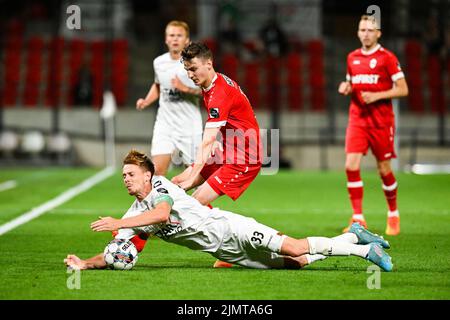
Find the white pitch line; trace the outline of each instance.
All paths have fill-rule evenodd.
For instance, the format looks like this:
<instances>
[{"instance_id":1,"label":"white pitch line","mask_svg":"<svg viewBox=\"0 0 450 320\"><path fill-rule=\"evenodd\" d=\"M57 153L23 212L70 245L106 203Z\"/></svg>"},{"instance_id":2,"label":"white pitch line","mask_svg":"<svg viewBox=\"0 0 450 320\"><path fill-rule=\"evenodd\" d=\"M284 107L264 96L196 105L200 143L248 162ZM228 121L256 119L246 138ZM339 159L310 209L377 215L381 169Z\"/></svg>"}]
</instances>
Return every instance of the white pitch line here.
<instances>
[{"instance_id":1,"label":"white pitch line","mask_svg":"<svg viewBox=\"0 0 450 320\"><path fill-rule=\"evenodd\" d=\"M14 188L17 186L17 182L13 180L8 180L10 181L6 181L0 184L0 192Z\"/></svg>"},{"instance_id":2,"label":"white pitch line","mask_svg":"<svg viewBox=\"0 0 450 320\"><path fill-rule=\"evenodd\" d=\"M17 227L28 222L33 219L38 217L46 212L55 208L68 201L83 192L86 191L107 178L114 174L115 170L111 167L108 167L93 176L87 179L78 185L66 191L55 198L35 208L30 211L23 214L17 218L0 226L0 236Z\"/></svg>"}]
</instances>

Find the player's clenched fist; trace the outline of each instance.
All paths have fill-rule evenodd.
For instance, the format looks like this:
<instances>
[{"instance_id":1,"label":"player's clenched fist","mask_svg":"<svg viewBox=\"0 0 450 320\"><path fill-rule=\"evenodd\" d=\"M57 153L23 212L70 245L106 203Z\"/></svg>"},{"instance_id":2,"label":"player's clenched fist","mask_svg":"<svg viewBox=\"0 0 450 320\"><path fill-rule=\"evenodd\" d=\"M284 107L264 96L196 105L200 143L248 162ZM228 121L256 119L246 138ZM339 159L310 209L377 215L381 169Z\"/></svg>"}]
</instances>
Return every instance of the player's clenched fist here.
<instances>
[{"instance_id":1,"label":"player's clenched fist","mask_svg":"<svg viewBox=\"0 0 450 320\"><path fill-rule=\"evenodd\" d=\"M340 83L338 90L339 93L346 96L351 93L352 89L350 82L344 81Z\"/></svg>"},{"instance_id":2,"label":"player's clenched fist","mask_svg":"<svg viewBox=\"0 0 450 320\"><path fill-rule=\"evenodd\" d=\"M140 110L144 109L147 105L144 99L141 98L137 100L136 105L136 109Z\"/></svg>"}]
</instances>

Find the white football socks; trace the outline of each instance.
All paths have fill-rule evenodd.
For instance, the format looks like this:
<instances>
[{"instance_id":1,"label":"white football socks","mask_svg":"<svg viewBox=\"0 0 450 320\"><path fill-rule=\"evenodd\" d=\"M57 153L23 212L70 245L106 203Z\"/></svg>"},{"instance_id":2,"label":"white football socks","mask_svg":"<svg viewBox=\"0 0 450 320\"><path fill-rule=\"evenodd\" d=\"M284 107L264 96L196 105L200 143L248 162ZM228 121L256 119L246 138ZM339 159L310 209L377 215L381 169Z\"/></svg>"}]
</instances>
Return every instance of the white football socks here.
<instances>
[{"instance_id":1,"label":"white football socks","mask_svg":"<svg viewBox=\"0 0 450 320\"><path fill-rule=\"evenodd\" d=\"M330 238L322 237L306 237L309 244L310 250L311 255L317 254L321 254L327 256L344 256L353 255L365 258L370 250L370 245L359 245L351 243L335 240Z\"/></svg>"},{"instance_id":2,"label":"white football socks","mask_svg":"<svg viewBox=\"0 0 450 320\"><path fill-rule=\"evenodd\" d=\"M335 237L331 238L333 240L340 241L353 244L357 244L358 240L356 234L348 232ZM328 257L321 254L305 254L306 258L308 262L308 265L314 263L314 262L326 259Z\"/></svg>"},{"instance_id":3,"label":"white football socks","mask_svg":"<svg viewBox=\"0 0 450 320\"><path fill-rule=\"evenodd\" d=\"M349 232L342 234L338 236L331 238L332 239L338 241L346 242L348 243L357 244L358 240L356 234Z\"/></svg>"},{"instance_id":4,"label":"white football socks","mask_svg":"<svg viewBox=\"0 0 450 320\"><path fill-rule=\"evenodd\" d=\"M399 217L399 212L398 210L392 211L389 210L388 213L388 217Z\"/></svg>"},{"instance_id":5,"label":"white football socks","mask_svg":"<svg viewBox=\"0 0 450 320\"><path fill-rule=\"evenodd\" d=\"M327 258L328 257L321 254L312 254L314 255L309 254L305 254L306 260L307 258L308 266L316 261L323 260Z\"/></svg>"},{"instance_id":6,"label":"white football socks","mask_svg":"<svg viewBox=\"0 0 450 320\"><path fill-rule=\"evenodd\" d=\"M353 214L352 217L353 220L357 220L364 221L365 219L363 214Z\"/></svg>"}]
</instances>

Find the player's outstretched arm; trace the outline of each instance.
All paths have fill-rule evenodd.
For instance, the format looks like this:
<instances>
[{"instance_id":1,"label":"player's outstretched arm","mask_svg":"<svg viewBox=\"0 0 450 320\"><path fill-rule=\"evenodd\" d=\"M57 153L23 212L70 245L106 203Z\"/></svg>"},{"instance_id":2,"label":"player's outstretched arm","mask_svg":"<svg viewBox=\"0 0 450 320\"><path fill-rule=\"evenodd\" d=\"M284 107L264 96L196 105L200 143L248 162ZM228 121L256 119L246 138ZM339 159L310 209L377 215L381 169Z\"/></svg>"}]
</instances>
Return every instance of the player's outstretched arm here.
<instances>
[{"instance_id":1,"label":"player's outstretched arm","mask_svg":"<svg viewBox=\"0 0 450 320\"><path fill-rule=\"evenodd\" d=\"M160 94L160 89L159 84L155 83L154 82L144 100L141 98L137 100L136 105L136 110L140 110L144 109L150 105L158 99Z\"/></svg>"},{"instance_id":2,"label":"player's outstretched arm","mask_svg":"<svg viewBox=\"0 0 450 320\"><path fill-rule=\"evenodd\" d=\"M91 229L97 232L108 231L112 231L125 228L131 228L150 225L155 224L166 222L169 218L170 213L171 209L171 203L163 201L157 204L154 209L150 210L136 216L119 219L117 219L110 217L100 217L100 219L96 221L91 224Z\"/></svg>"},{"instance_id":3,"label":"player's outstretched arm","mask_svg":"<svg viewBox=\"0 0 450 320\"><path fill-rule=\"evenodd\" d=\"M189 178L178 185L185 190L188 190L195 186L196 183L202 179L200 173L207 161L211 157L211 153L213 149L214 143L216 140L217 135L220 131L220 127L216 128L206 128L204 131L202 144L200 148L197 152L196 159L191 171Z\"/></svg>"},{"instance_id":4,"label":"player's outstretched arm","mask_svg":"<svg viewBox=\"0 0 450 320\"><path fill-rule=\"evenodd\" d=\"M75 255L73 255L69 254L64 261L64 262L68 268L69 267L76 270L97 269L102 269L106 267L106 263L103 256L103 253L102 253L95 256L85 260L81 259Z\"/></svg>"}]
</instances>

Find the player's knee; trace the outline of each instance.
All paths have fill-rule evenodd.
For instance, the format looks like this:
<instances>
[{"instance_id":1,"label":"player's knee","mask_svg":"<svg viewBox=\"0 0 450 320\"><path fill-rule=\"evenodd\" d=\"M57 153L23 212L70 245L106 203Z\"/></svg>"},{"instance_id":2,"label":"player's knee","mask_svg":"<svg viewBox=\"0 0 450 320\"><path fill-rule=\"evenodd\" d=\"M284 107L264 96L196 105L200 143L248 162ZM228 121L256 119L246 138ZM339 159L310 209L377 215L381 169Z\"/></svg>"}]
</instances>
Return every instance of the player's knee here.
<instances>
[{"instance_id":1,"label":"player's knee","mask_svg":"<svg viewBox=\"0 0 450 320\"><path fill-rule=\"evenodd\" d=\"M281 254L286 255L293 257L296 257L309 253L309 248L308 243L306 239L296 239L288 237L283 241L281 248Z\"/></svg>"},{"instance_id":2,"label":"player's knee","mask_svg":"<svg viewBox=\"0 0 450 320\"><path fill-rule=\"evenodd\" d=\"M360 169L361 155L359 154L347 154L345 164L345 169L351 171L361 170Z\"/></svg>"},{"instance_id":3,"label":"player's knee","mask_svg":"<svg viewBox=\"0 0 450 320\"><path fill-rule=\"evenodd\" d=\"M346 161L345 165L345 169L349 171L355 171L360 170L360 164L358 162L354 161Z\"/></svg>"},{"instance_id":4,"label":"player's knee","mask_svg":"<svg viewBox=\"0 0 450 320\"><path fill-rule=\"evenodd\" d=\"M207 196L204 195L200 193L195 192L192 196L197 200L203 205L208 205L210 202Z\"/></svg>"},{"instance_id":5,"label":"player's knee","mask_svg":"<svg viewBox=\"0 0 450 320\"><path fill-rule=\"evenodd\" d=\"M377 163L378 169L379 172L381 176L384 176L389 174L392 170L389 161L382 161Z\"/></svg>"}]
</instances>

